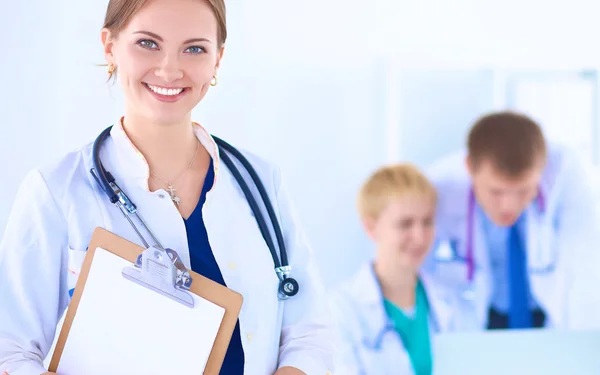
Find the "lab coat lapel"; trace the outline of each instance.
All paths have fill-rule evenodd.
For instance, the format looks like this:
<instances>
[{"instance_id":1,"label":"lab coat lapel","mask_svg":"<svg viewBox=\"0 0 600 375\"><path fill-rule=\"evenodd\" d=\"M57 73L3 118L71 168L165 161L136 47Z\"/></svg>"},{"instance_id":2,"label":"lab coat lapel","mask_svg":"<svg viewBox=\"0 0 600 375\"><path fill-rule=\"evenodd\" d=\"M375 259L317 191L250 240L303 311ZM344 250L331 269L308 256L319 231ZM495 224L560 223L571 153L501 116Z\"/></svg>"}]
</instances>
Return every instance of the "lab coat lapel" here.
<instances>
[{"instance_id":1,"label":"lab coat lapel","mask_svg":"<svg viewBox=\"0 0 600 375\"><path fill-rule=\"evenodd\" d=\"M367 333L368 339L372 346L377 346L377 343L380 339L382 332L391 329L391 323L388 318L383 304L384 298L378 281L374 271L372 262L368 262L361 267L354 280L354 290L357 291L356 296L359 308L363 310L361 315L368 317L365 321L365 324L368 325Z\"/></svg>"},{"instance_id":2,"label":"lab coat lapel","mask_svg":"<svg viewBox=\"0 0 600 375\"><path fill-rule=\"evenodd\" d=\"M488 313L492 291L492 284L491 267L489 255L489 250L487 244L487 240L483 226L482 217L485 213L478 207L474 216L473 230L474 234L474 249L475 269L474 280L473 301L475 313L479 320L483 328L487 325Z\"/></svg>"},{"instance_id":3,"label":"lab coat lapel","mask_svg":"<svg viewBox=\"0 0 600 375\"><path fill-rule=\"evenodd\" d=\"M565 319L564 298L568 293L568 284L564 276L566 271L560 266L566 263L562 261L556 269L551 268L558 264L553 258L556 254L553 247L557 246L555 242L551 217L548 213L541 214L535 204L527 210L525 241L529 274L530 288L532 295L540 307L545 311L547 318L547 325L562 326Z\"/></svg>"},{"instance_id":4,"label":"lab coat lapel","mask_svg":"<svg viewBox=\"0 0 600 375\"><path fill-rule=\"evenodd\" d=\"M452 306L450 300L450 296L446 291L446 287L436 282L434 278L430 276L425 272L420 272L420 278L426 291L429 308L430 320L434 323L430 330L434 333L445 332L451 330L452 318Z\"/></svg>"},{"instance_id":5,"label":"lab coat lapel","mask_svg":"<svg viewBox=\"0 0 600 375\"><path fill-rule=\"evenodd\" d=\"M554 258L556 254L553 250L553 246L557 246L554 239L555 235L553 230L552 215L547 214L540 209L537 200L530 205L526 212L524 231L528 267L530 270L551 269L556 263Z\"/></svg>"},{"instance_id":6,"label":"lab coat lapel","mask_svg":"<svg viewBox=\"0 0 600 375\"><path fill-rule=\"evenodd\" d=\"M369 374L389 374L406 371L412 371L409 357L400 337L394 330L393 322L388 317L383 303L384 298L378 281L374 271L372 262L366 262L352 279L350 288L355 305L361 318L361 336L362 344L357 348L357 355L365 367L370 369Z\"/></svg>"},{"instance_id":7,"label":"lab coat lapel","mask_svg":"<svg viewBox=\"0 0 600 375\"><path fill-rule=\"evenodd\" d=\"M116 178L120 181L131 181L133 185L148 192L149 167L145 158L141 152L136 147L127 135L124 129L123 124L124 117L120 117L115 122L110 132L110 139L113 143L115 147L115 152L109 153L103 156L102 160L108 160L120 168L113 168L115 173L122 172Z\"/></svg>"}]
</instances>

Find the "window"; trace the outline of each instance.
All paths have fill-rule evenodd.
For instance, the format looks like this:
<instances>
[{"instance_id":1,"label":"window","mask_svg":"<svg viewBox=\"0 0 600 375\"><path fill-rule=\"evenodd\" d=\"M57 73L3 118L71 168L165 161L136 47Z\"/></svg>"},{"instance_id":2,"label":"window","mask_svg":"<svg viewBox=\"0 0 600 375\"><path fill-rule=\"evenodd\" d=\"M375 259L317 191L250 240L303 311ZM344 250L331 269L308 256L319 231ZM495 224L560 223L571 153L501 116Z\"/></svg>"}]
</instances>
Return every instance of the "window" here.
<instances>
[{"instance_id":1,"label":"window","mask_svg":"<svg viewBox=\"0 0 600 375\"><path fill-rule=\"evenodd\" d=\"M595 71L583 72L527 72L508 74L506 83L507 107L524 113L539 121L549 141L561 143L580 151L582 155L595 164L598 164L598 124L597 107L598 103L597 88L597 75Z\"/></svg>"}]
</instances>

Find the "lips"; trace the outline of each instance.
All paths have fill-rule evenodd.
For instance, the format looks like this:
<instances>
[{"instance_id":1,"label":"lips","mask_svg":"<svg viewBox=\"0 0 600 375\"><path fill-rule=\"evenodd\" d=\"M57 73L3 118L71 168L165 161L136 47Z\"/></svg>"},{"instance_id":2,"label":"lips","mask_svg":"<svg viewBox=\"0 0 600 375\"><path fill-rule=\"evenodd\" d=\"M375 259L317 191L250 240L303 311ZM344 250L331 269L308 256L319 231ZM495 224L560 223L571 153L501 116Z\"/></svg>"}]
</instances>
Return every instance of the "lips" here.
<instances>
[{"instance_id":1,"label":"lips","mask_svg":"<svg viewBox=\"0 0 600 375\"><path fill-rule=\"evenodd\" d=\"M178 100L188 92L190 88L184 87L164 87L153 85L147 83L143 83L144 87L157 99L162 102L174 102Z\"/></svg>"},{"instance_id":2,"label":"lips","mask_svg":"<svg viewBox=\"0 0 600 375\"><path fill-rule=\"evenodd\" d=\"M178 95L186 89L184 88L166 88L157 86L149 85L151 84L146 84L147 87L154 92L161 95L166 96L173 96Z\"/></svg>"},{"instance_id":3,"label":"lips","mask_svg":"<svg viewBox=\"0 0 600 375\"><path fill-rule=\"evenodd\" d=\"M427 251L421 248L420 248L418 249L405 249L404 252L409 255L413 257L419 257L423 255L423 254Z\"/></svg>"}]
</instances>

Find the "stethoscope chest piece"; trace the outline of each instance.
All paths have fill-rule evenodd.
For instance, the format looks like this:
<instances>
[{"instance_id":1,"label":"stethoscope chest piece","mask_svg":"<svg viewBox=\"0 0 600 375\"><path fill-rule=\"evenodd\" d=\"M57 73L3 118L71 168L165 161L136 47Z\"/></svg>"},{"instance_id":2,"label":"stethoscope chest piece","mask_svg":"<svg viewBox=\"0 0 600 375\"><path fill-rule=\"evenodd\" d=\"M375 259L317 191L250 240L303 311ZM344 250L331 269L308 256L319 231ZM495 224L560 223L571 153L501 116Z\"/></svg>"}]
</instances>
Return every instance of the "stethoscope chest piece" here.
<instances>
[{"instance_id":1,"label":"stethoscope chest piece","mask_svg":"<svg viewBox=\"0 0 600 375\"><path fill-rule=\"evenodd\" d=\"M297 281L293 278L289 277L287 277L279 283L279 293L282 298L287 298L295 296L298 293L299 289L299 285Z\"/></svg>"},{"instance_id":2,"label":"stethoscope chest piece","mask_svg":"<svg viewBox=\"0 0 600 375\"><path fill-rule=\"evenodd\" d=\"M299 285L297 281L293 278L289 276L291 270L291 266L281 266L276 268L276 271L279 281L278 295L279 299L284 300L294 296L298 293L299 289Z\"/></svg>"}]
</instances>

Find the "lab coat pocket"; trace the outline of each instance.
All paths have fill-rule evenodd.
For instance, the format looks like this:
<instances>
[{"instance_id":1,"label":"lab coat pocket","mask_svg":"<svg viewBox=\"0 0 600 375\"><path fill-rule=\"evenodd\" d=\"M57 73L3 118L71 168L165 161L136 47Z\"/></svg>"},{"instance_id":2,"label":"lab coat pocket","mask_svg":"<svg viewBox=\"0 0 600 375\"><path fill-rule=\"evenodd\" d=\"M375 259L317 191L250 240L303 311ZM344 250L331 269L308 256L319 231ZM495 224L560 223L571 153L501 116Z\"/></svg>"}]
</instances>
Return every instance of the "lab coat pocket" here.
<instances>
[{"instance_id":1,"label":"lab coat pocket","mask_svg":"<svg viewBox=\"0 0 600 375\"><path fill-rule=\"evenodd\" d=\"M82 268L84 260L87 254L87 249L80 250L76 250L70 247L68 249L68 270L67 281L69 293L69 297L72 297L74 290L76 284Z\"/></svg>"}]
</instances>

